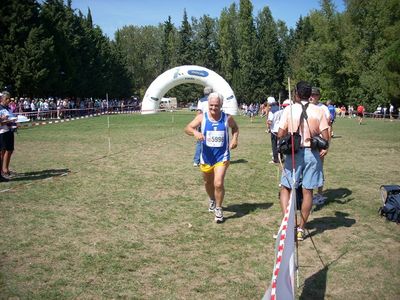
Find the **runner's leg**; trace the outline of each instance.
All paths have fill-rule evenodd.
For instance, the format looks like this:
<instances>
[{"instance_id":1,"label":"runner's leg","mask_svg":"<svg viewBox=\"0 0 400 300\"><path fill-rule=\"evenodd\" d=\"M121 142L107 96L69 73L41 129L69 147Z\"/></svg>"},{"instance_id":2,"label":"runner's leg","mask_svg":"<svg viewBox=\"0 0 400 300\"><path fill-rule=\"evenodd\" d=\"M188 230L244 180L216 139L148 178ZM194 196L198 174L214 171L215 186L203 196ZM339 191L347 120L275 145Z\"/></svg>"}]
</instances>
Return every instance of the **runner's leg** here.
<instances>
[{"instance_id":1,"label":"runner's leg","mask_svg":"<svg viewBox=\"0 0 400 300\"><path fill-rule=\"evenodd\" d=\"M224 180L227 168L228 168L229 164L230 163L226 163L226 164L220 166L216 166L214 169L214 184L213 182L214 187L216 204L216 207L222 207L222 203L224 199L225 190L224 187Z\"/></svg>"},{"instance_id":2,"label":"runner's leg","mask_svg":"<svg viewBox=\"0 0 400 300\"><path fill-rule=\"evenodd\" d=\"M205 188L207 193L209 197L209 199L215 199L215 195L214 180L214 172L208 173L203 172L203 176Z\"/></svg>"}]
</instances>

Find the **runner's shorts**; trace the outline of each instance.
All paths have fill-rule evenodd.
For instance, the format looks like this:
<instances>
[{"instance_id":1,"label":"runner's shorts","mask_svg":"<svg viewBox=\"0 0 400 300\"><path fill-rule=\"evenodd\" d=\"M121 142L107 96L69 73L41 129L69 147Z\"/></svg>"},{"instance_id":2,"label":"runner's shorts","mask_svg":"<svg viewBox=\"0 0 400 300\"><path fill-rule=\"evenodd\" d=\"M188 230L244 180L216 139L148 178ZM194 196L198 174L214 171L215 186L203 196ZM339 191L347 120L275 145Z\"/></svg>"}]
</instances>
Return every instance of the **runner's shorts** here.
<instances>
[{"instance_id":1,"label":"runner's shorts","mask_svg":"<svg viewBox=\"0 0 400 300\"><path fill-rule=\"evenodd\" d=\"M229 166L229 161L222 161L224 162L219 162L211 166L207 164L201 164L200 166L200 170L204 173L212 173L214 171L215 167L222 166Z\"/></svg>"}]
</instances>

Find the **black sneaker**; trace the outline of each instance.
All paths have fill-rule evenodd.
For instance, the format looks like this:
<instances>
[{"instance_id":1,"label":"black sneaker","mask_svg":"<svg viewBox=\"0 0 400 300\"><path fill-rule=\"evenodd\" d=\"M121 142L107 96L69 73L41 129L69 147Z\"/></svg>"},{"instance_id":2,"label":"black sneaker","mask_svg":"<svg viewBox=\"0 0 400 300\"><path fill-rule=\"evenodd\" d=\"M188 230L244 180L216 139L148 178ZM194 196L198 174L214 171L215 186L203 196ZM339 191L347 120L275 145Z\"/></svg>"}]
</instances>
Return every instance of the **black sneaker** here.
<instances>
[{"instance_id":1,"label":"black sneaker","mask_svg":"<svg viewBox=\"0 0 400 300\"><path fill-rule=\"evenodd\" d=\"M0 182L7 182L11 180L1 175L0 178Z\"/></svg>"}]
</instances>

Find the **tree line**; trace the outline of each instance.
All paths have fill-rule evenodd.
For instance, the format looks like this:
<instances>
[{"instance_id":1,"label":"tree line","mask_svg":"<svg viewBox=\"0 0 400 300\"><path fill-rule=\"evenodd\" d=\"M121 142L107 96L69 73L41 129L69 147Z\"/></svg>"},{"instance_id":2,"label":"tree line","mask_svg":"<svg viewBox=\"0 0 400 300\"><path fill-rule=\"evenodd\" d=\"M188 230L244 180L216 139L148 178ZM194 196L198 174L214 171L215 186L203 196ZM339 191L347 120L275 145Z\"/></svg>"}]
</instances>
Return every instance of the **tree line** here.
<instances>
[{"instance_id":1,"label":"tree line","mask_svg":"<svg viewBox=\"0 0 400 300\"><path fill-rule=\"evenodd\" d=\"M129 96L131 86L131 77L125 65L124 59L114 43L104 36L100 28L93 25L90 9L85 16L79 11L73 10L71 0L66 3L61 0L48 0L41 3L35 0L3 0L0 9L0 83L2 88L7 87L15 96L38 97L56 96L63 97L99 97L109 93L116 97Z\"/></svg>"},{"instance_id":2,"label":"tree line","mask_svg":"<svg viewBox=\"0 0 400 300\"><path fill-rule=\"evenodd\" d=\"M394 103L398 108L400 101L400 2L396 0L345 0L345 11L339 13L332 0L321 0L319 7L297 21L296 27L289 29L283 21L274 19L268 6L255 13L251 0L241 0L223 9L217 19L204 14L199 18L189 17L184 9L181 24L177 27L169 17L157 26L126 26L116 32L113 40L109 40L92 21L90 9L85 14L72 8L71 0L48 0L40 3L34 0L4 0L0 10L0 85L10 86L17 95L45 96L52 95L78 97L94 97L103 96L107 93L114 97L124 97L135 94L143 96L146 89L155 78L166 70L181 65L200 65L219 73L232 87L239 102L262 102L270 95L283 99L287 97L287 77L293 81L306 80L321 88L324 99L330 99L339 104L364 104L370 111L380 104ZM192 102L203 94L199 85L181 85L169 91L169 95L177 97L180 102Z\"/></svg>"}]
</instances>

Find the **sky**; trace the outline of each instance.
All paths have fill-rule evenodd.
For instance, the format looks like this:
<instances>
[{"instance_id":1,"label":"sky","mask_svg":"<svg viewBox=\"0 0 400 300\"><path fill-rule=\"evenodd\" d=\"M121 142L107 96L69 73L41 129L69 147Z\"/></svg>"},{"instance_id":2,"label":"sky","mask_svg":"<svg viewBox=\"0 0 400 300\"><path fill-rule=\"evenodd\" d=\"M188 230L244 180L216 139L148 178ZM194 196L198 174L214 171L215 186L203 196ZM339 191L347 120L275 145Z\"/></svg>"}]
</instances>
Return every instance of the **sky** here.
<instances>
[{"instance_id":1,"label":"sky","mask_svg":"<svg viewBox=\"0 0 400 300\"><path fill-rule=\"evenodd\" d=\"M80 10L86 16L89 7L90 8L94 24L99 26L106 35L112 39L116 31L124 26L133 25L139 26L150 25L157 25L166 21L169 15L176 27L180 26L183 19L183 13L185 8L190 22L192 16L198 18L204 15L208 15L213 18L219 17L223 8L227 8L234 2L239 3L239 0L72 0L72 8ZM270 8L274 20L283 20L289 28L294 28L300 16L307 16L311 10L320 8L320 0L253 0L253 12L254 16L266 6ZM339 12L344 11L344 5L343 0L332 0Z\"/></svg>"}]
</instances>

